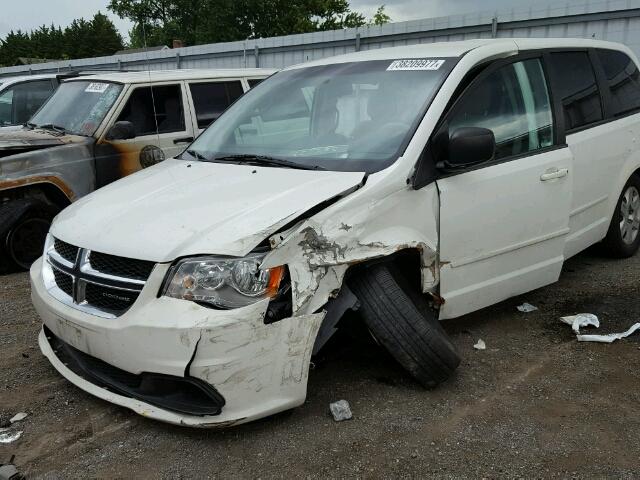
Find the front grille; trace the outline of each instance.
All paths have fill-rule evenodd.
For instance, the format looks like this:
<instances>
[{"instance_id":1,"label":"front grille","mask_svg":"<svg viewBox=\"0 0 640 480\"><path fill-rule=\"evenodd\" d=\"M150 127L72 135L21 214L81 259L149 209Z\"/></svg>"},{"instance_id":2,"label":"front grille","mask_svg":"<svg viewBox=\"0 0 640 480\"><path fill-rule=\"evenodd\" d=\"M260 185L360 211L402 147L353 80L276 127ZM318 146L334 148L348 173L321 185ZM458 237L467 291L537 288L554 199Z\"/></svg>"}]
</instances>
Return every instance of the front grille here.
<instances>
[{"instance_id":1,"label":"front grille","mask_svg":"<svg viewBox=\"0 0 640 480\"><path fill-rule=\"evenodd\" d=\"M139 292L133 292L112 288L104 287L104 286L91 283L87 283L85 289L85 301L90 305L101 310L118 313L122 313L132 306L139 295Z\"/></svg>"},{"instance_id":2,"label":"front grille","mask_svg":"<svg viewBox=\"0 0 640 480\"><path fill-rule=\"evenodd\" d=\"M55 269L53 271L56 284L57 284L58 288L71 297L73 296L73 282L71 276L59 270Z\"/></svg>"},{"instance_id":3,"label":"front grille","mask_svg":"<svg viewBox=\"0 0 640 480\"><path fill-rule=\"evenodd\" d=\"M115 276L119 276L127 278L145 281L147 280L155 264L152 262L110 255L98 252L91 252L89 258L89 262L92 268L103 273Z\"/></svg>"},{"instance_id":4,"label":"front grille","mask_svg":"<svg viewBox=\"0 0 640 480\"><path fill-rule=\"evenodd\" d=\"M136 301L155 265L153 262L126 258L83 249L54 238L54 248L48 252L46 266L50 271L45 276L45 282L50 292L59 300L77 309L106 318L114 318L126 312Z\"/></svg>"},{"instance_id":5,"label":"front grille","mask_svg":"<svg viewBox=\"0 0 640 480\"><path fill-rule=\"evenodd\" d=\"M75 263L77 255L79 248L75 246L69 244L58 239L55 239L54 246L55 251L63 258L71 263Z\"/></svg>"}]
</instances>

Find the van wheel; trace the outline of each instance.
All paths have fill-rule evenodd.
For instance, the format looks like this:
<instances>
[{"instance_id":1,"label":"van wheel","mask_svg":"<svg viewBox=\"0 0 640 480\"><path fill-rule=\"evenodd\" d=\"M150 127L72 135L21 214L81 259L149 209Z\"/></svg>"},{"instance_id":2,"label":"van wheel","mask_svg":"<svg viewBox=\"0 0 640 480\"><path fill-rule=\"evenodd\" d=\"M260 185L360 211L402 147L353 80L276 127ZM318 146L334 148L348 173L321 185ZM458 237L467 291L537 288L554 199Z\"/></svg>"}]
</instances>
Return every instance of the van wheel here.
<instances>
[{"instance_id":1,"label":"van wheel","mask_svg":"<svg viewBox=\"0 0 640 480\"><path fill-rule=\"evenodd\" d=\"M610 255L619 258L626 258L634 255L640 246L640 176L633 174L624 187L619 199L611 221L607 235L603 242L603 246Z\"/></svg>"},{"instance_id":2,"label":"van wheel","mask_svg":"<svg viewBox=\"0 0 640 480\"><path fill-rule=\"evenodd\" d=\"M11 202L4 206L0 215L0 223L6 226L0 238L4 238L4 255L21 269L28 270L34 261L42 255L44 245L51 222L58 210L43 202L32 199L24 199Z\"/></svg>"},{"instance_id":3,"label":"van wheel","mask_svg":"<svg viewBox=\"0 0 640 480\"><path fill-rule=\"evenodd\" d=\"M460 363L460 358L455 348L442 328L434 311L420 292L413 288L397 266L393 264L376 264L366 268L348 281L350 287L361 303L360 312L366 324L375 338L405 369L425 387L432 388L449 378Z\"/></svg>"}]
</instances>

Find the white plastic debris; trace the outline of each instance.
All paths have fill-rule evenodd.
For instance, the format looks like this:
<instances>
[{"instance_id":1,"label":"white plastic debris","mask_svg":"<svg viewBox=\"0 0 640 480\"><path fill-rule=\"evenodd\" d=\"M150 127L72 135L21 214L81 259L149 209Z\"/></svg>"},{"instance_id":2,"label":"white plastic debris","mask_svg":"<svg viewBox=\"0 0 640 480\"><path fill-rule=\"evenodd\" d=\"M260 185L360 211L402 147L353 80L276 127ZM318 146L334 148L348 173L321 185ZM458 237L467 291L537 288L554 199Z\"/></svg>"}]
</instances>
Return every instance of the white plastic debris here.
<instances>
[{"instance_id":1,"label":"white plastic debris","mask_svg":"<svg viewBox=\"0 0 640 480\"><path fill-rule=\"evenodd\" d=\"M591 326L598 328L600 326L598 317L596 315L588 313L577 314L579 315L560 317L562 322L572 326L572 330L578 335L580 334L580 328Z\"/></svg>"},{"instance_id":2,"label":"white plastic debris","mask_svg":"<svg viewBox=\"0 0 640 480\"><path fill-rule=\"evenodd\" d=\"M484 350L486 349L486 345L484 341L481 339L479 339L476 344L473 345L473 348L477 350Z\"/></svg>"},{"instance_id":3,"label":"white plastic debris","mask_svg":"<svg viewBox=\"0 0 640 480\"><path fill-rule=\"evenodd\" d=\"M580 334L580 328L588 326L599 328L599 321L596 315L590 314L580 314L573 316L561 317L561 321L570 325L571 325L578 341L583 342L588 342L611 343L615 341L629 336L640 329L640 322L633 325L627 330L625 332L600 335L596 334Z\"/></svg>"},{"instance_id":4,"label":"white plastic debris","mask_svg":"<svg viewBox=\"0 0 640 480\"><path fill-rule=\"evenodd\" d=\"M11 443L19 439L23 432L24 431L13 431L9 428L0 429L0 444L6 444Z\"/></svg>"},{"instance_id":5,"label":"white plastic debris","mask_svg":"<svg viewBox=\"0 0 640 480\"><path fill-rule=\"evenodd\" d=\"M533 305L530 304L525 302L521 305L517 306L517 310L524 313L528 313L539 309Z\"/></svg>"},{"instance_id":6,"label":"white plastic debris","mask_svg":"<svg viewBox=\"0 0 640 480\"><path fill-rule=\"evenodd\" d=\"M10 419L10 423L13 423L11 424L18 422L22 420L28 416L28 414L24 412L20 412L15 415Z\"/></svg>"},{"instance_id":7,"label":"white plastic debris","mask_svg":"<svg viewBox=\"0 0 640 480\"><path fill-rule=\"evenodd\" d=\"M590 342L611 343L615 341L629 336L637 331L640 327L640 323L636 323L624 332L619 333L615 333L600 335L595 334L583 335L577 335L578 341L585 342Z\"/></svg>"},{"instance_id":8,"label":"white plastic debris","mask_svg":"<svg viewBox=\"0 0 640 480\"><path fill-rule=\"evenodd\" d=\"M349 403L345 400L340 400L330 404L330 410L333 416L334 420L338 422L341 421L352 419L352 414Z\"/></svg>"},{"instance_id":9,"label":"white plastic debris","mask_svg":"<svg viewBox=\"0 0 640 480\"><path fill-rule=\"evenodd\" d=\"M517 308L519 312L525 313L534 312L539 308L534 305L530 305L532 304L525 302L521 305L519 305L515 308Z\"/></svg>"}]
</instances>

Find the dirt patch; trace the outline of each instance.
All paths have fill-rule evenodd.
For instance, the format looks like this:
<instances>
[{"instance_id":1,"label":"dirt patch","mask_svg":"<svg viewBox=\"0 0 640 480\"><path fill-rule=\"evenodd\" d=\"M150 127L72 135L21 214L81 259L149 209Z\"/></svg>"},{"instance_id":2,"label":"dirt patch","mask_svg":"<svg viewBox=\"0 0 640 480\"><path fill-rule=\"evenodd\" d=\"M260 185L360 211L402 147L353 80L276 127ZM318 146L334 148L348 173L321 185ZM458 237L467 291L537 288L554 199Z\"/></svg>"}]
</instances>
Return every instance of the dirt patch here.
<instances>
[{"instance_id":1,"label":"dirt patch","mask_svg":"<svg viewBox=\"0 0 640 480\"><path fill-rule=\"evenodd\" d=\"M568 262L559 283L444 324L465 359L453 379L433 391L423 390L372 342L364 338L356 341L342 331L313 362L306 405L287 413L223 431L187 429L156 423L94 398L72 386L52 369L36 347L40 323L30 304L27 274L0 276L0 415L9 416L22 410L30 414L21 424L24 434L17 442L0 446L0 461L16 454L16 464L31 478L184 478L233 477L272 478L318 476L332 477L431 476L450 478L509 477L638 477L640 473L640 387L640 335L610 345L577 343L568 326L558 323L559 316L587 312L600 316L602 333L621 331L640 319L640 255L626 261L612 261L590 250ZM334 423L327 404L338 399L348 399L355 417L350 422ZM515 309L524 300L537 306L540 310L524 314ZM488 349L478 352L471 347L481 337Z\"/></svg>"}]
</instances>

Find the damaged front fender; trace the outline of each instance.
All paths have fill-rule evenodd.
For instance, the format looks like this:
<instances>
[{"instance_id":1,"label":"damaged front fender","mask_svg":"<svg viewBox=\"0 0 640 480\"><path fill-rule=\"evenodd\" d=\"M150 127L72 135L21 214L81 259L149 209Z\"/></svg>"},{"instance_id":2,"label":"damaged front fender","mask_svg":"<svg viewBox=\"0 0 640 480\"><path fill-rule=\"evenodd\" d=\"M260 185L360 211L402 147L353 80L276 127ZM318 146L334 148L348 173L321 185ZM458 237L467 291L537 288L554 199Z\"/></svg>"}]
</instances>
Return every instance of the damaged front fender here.
<instances>
[{"instance_id":1,"label":"damaged front fender","mask_svg":"<svg viewBox=\"0 0 640 480\"><path fill-rule=\"evenodd\" d=\"M387 257L401 250L414 249L420 251L423 291L432 291L438 284L437 245L438 196L435 184L416 191L409 188L401 188L376 198L364 189L338 202L312 217L302 221L288 231L274 235L270 239L273 250L265 259L263 267L268 268L287 263L291 276L294 314L303 315L315 312L339 292L346 273L350 266L375 259Z\"/></svg>"}]
</instances>

